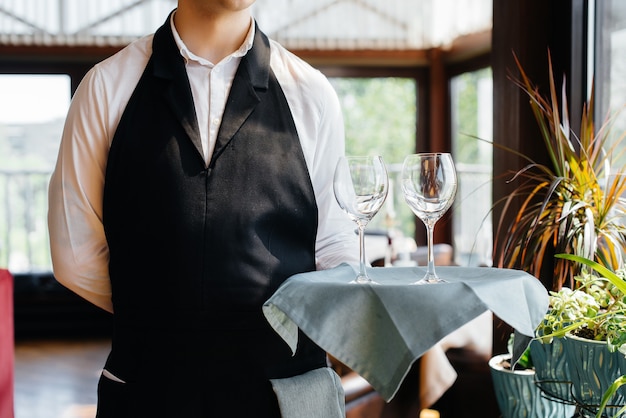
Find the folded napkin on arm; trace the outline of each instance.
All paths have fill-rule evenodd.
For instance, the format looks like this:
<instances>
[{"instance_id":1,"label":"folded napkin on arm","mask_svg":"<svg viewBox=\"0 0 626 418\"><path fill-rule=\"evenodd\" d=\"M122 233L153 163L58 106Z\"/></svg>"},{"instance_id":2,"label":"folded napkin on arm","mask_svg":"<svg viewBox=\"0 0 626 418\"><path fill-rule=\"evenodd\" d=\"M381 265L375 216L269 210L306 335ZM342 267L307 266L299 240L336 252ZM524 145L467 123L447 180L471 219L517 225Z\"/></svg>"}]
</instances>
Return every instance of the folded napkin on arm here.
<instances>
[{"instance_id":1,"label":"folded napkin on arm","mask_svg":"<svg viewBox=\"0 0 626 418\"><path fill-rule=\"evenodd\" d=\"M345 418L345 394L339 377L330 367L322 367L294 377L278 379L271 379L273 389L277 396L282 418Z\"/></svg>"}]
</instances>

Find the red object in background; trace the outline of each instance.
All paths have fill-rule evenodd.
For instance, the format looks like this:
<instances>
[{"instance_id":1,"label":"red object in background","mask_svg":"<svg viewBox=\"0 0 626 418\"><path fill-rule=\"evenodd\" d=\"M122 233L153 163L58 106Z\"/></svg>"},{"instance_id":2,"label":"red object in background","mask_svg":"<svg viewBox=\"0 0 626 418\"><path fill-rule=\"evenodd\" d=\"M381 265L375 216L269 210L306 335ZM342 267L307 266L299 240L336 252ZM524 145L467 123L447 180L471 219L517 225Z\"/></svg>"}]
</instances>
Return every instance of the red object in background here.
<instances>
[{"instance_id":1,"label":"red object in background","mask_svg":"<svg viewBox=\"0 0 626 418\"><path fill-rule=\"evenodd\" d=\"M13 308L13 279L10 273L6 270L0 269L0 418L14 418L14 331Z\"/></svg>"}]
</instances>

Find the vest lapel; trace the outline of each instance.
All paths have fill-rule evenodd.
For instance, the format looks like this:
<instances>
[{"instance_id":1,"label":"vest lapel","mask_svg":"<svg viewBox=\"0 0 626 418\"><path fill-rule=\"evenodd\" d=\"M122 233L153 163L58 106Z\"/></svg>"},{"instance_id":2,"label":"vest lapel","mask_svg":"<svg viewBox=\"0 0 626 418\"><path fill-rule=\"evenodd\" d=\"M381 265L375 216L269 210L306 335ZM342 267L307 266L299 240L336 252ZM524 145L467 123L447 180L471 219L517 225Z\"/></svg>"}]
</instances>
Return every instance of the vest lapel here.
<instances>
[{"instance_id":1,"label":"vest lapel","mask_svg":"<svg viewBox=\"0 0 626 418\"><path fill-rule=\"evenodd\" d=\"M189 91L189 86L186 76L183 80L176 76L172 81L168 89L164 91L164 95L171 107L178 120L196 148L200 157L204 159L203 154L201 140L191 92Z\"/></svg>"},{"instance_id":2,"label":"vest lapel","mask_svg":"<svg viewBox=\"0 0 626 418\"><path fill-rule=\"evenodd\" d=\"M221 124L212 160L218 157L232 139L260 101L258 93L267 91L269 81L270 61L270 47L268 38L256 27L253 46L243 58L236 73L227 102ZM165 99L169 104L176 117L194 145L200 157L203 158L202 146L193 99L183 59L178 50L168 21L154 34L153 47L154 76L166 80L169 84L163 91Z\"/></svg>"},{"instance_id":3,"label":"vest lapel","mask_svg":"<svg viewBox=\"0 0 626 418\"><path fill-rule=\"evenodd\" d=\"M226 105L215 148L212 158L212 164L224 150L261 100L258 93L267 91L269 80L270 62L270 51L269 40L256 26L253 46L243 58L236 73Z\"/></svg>"},{"instance_id":4,"label":"vest lapel","mask_svg":"<svg viewBox=\"0 0 626 418\"><path fill-rule=\"evenodd\" d=\"M153 53L152 57L155 77L166 80L167 85L163 88L163 96L196 149L200 158L204 160L200 135L190 86L185 67L184 60L179 52L173 36L168 18L165 24L155 33L153 43Z\"/></svg>"}]
</instances>

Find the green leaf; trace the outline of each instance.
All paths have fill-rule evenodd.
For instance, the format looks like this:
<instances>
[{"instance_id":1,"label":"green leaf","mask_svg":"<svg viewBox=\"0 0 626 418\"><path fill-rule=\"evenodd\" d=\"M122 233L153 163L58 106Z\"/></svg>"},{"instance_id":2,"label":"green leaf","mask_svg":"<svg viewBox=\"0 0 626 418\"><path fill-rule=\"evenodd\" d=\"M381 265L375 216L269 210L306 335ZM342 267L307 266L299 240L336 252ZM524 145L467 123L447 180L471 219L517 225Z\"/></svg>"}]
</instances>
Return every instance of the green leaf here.
<instances>
[{"instance_id":1,"label":"green leaf","mask_svg":"<svg viewBox=\"0 0 626 418\"><path fill-rule=\"evenodd\" d=\"M617 274L608 268L594 261L587 258L571 254L556 254L555 257L569 260L581 263L595 270L596 271L608 280L624 294L626 295L626 282L620 278Z\"/></svg>"},{"instance_id":2,"label":"green leaf","mask_svg":"<svg viewBox=\"0 0 626 418\"><path fill-rule=\"evenodd\" d=\"M626 384L626 376L621 376L616 379L608 389L604 392L600 406L596 415L596 418L601 418L605 408L607 405L609 400L622 385ZM614 417L619 417L624 410L623 407Z\"/></svg>"}]
</instances>

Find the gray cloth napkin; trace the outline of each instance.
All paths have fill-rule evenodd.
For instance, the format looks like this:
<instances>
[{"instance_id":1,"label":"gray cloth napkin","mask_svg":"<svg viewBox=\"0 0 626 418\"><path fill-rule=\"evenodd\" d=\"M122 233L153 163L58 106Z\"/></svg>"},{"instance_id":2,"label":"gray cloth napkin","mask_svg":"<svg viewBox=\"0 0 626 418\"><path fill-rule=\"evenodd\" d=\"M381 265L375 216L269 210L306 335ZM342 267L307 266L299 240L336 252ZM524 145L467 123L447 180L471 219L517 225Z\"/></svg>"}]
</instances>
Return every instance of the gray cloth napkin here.
<instances>
[{"instance_id":1,"label":"gray cloth napkin","mask_svg":"<svg viewBox=\"0 0 626 418\"><path fill-rule=\"evenodd\" d=\"M322 348L363 377L388 401L392 399L413 362L445 336L484 312L489 310L523 334L531 336L548 309L548 292L537 279L523 271L491 268L438 267L437 272L447 283L422 285L408 285L425 275L425 267L372 268L367 271L379 285L358 285L349 283L355 276L354 268L346 264L333 269L296 275L286 281L264 305L263 310L268 321L294 352L297 346L297 333L298 327Z\"/></svg>"},{"instance_id":2,"label":"gray cloth napkin","mask_svg":"<svg viewBox=\"0 0 626 418\"><path fill-rule=\"evenodd\" d=\"M345 394L339 377L331 368L323 367L294 377L279 379L271 379L272 386L277 396L282 418L345 418Z\"/></svg>"}]
</instances>

